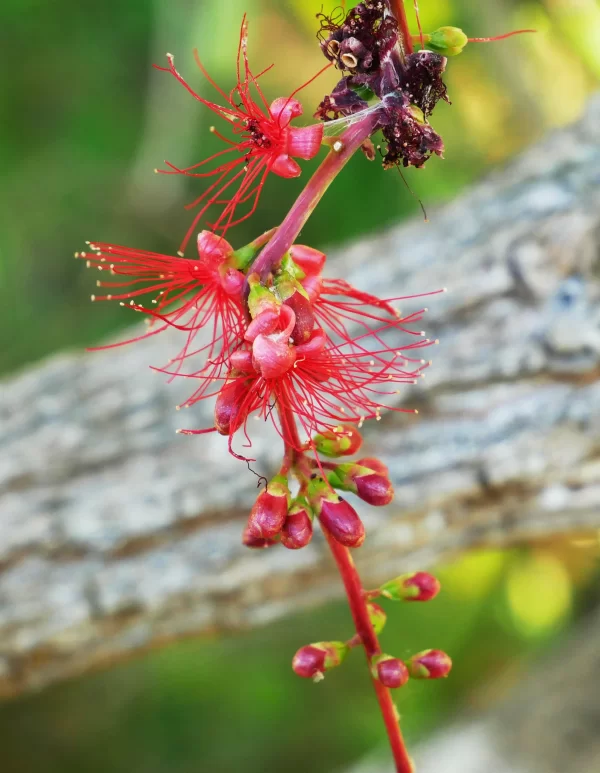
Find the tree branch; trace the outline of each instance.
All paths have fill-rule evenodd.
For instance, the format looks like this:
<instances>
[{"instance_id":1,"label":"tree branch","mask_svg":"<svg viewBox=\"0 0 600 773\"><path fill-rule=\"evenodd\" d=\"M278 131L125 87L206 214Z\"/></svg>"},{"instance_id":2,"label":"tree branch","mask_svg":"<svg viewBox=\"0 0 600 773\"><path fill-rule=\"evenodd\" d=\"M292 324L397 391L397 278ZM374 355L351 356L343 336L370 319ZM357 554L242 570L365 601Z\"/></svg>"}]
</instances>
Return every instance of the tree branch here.
<instances>
[{"instance_id":1,"label":"tree branch","mask_svg":"<svg viewBox=\"0 0 600 773\"><path fill-rule=\"evenodd\" d=\"M427 334L442 341L424 383L400 396L407 404L420 406L421 416L389 415L366 431L367 452L376 451L389 464L397 494L393 507L364 512L368 538L356 557L361 573L373 584L391 573L432 564L472 545L504 544L600 525L600 289L598 255L600 240L600 99L595 98L581 123L555 134L433 216L429 226L418 220L340 251L349 280L363 289L390 297L448 286L451 292L431 299ZM186 378L169 385L146 366L164 364L177 347L168 333L137 345L100 353L61 354L4 383L0 399L0 531L0 695L14 695L131 655L173 638L264 623L302 605L316 604L341 593L322 541L294 554L279 547L257 553L241 548L239 532L256 493L254 476L228 455L221 436L190 438L174 434L175 428L209 426L212 406L200 405L178 414L173 407L191 391ZM266 428L257 422L254 449L256 471L268 472L280 447Z\"/></svg>"}]
</instances>

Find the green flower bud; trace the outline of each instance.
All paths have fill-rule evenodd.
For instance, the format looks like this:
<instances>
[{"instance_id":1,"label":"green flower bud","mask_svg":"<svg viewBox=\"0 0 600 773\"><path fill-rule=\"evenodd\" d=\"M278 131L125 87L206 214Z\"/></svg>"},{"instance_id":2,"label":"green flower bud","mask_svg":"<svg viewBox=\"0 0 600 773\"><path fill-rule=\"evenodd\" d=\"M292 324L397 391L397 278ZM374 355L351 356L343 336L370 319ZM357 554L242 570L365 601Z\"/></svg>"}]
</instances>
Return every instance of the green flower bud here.
<instances>
[{"instance_id":1,"label":"green flower bud","mask_svg":"<svg viewBox=\"0 0 600 773\"><path fill-rule=\"evenodd\" d=\"M445 26L436 30L432 33L424 36L427 47L431 50L448 57L460 54L468 42L468 37L460 28L449 26Z\"/></svg>"},{"instance_id":2,"label":"green flower bud","mask_svg":"<svg viewBox=\"0 0 600 773\"><path fill-rule=\"evenodd\" d=\"M355 454L360 448L362 444L362 438L357 428L352 425L341 425L332 430L318 434L313 439L316 451L321 455L333 458L341 456L347 456Z\"/></svg>"}]
</instances>

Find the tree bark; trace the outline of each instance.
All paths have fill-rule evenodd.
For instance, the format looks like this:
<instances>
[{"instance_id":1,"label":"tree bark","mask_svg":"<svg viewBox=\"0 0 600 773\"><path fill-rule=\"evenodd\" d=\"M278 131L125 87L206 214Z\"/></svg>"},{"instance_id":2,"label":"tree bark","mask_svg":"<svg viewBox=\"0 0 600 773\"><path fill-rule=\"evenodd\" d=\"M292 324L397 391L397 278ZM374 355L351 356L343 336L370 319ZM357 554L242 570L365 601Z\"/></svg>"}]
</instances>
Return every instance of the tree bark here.
<instances>
[{"instance_id":1,"label":"tree bark","mask_svg":"<svg viewBox=\"0 0 600 773\"><path fill-rule=\"evenodd\" d=\"M402 403L420 408L419 417L391 413L365 431L367 450L388 462L397 492L394 504L386 509L363 511L369 537L356 556L361 572L373 583L410 568L424 567L474 545L500 545L600 526L600 176L600 98L595 98L580 123L554 134L455 201L433 213L429 225L418 220L341 249L330 270L341 270L355 286L389 297L448 286L450 292L428 299L427 334L441 339L423 383L402 393ZM256 494L256 477L229 455L221 436L187 437L175 434L176 427L210 427L212 404L177 413L174 406L193 390L187 378L169 384L146 366L165 364L177 347L176 336L163 334L139 344L97 353L62 353L3 383L0 398L0 696L14 695L128 656L173 638L261 624L301 606L320 603L342 592L321 540L296 554L279 547L258 554L240 546L241 527ZM253 442L254 470L268 473L276 462L281 446L268 427L256 422ZM402 311L419 308L408 301Z\"/></svg>"}]
</instances>

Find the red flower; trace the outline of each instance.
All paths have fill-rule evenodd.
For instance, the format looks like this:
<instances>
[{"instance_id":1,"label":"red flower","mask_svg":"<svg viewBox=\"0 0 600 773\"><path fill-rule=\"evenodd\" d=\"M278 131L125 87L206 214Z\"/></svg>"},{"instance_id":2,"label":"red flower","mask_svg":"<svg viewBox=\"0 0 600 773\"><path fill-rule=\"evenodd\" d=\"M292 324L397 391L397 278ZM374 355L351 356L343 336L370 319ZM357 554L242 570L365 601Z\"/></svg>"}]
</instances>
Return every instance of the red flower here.
<instances>
[{"instance_id":1,"label":"red flower","mask_svg":"<svg viewBox=\"0 0 600 773\"><path fill-rule=\"evenodd\" d=\"M92 301L119 300L123 306L127 300L135 311L150 315L149 328L146 333L129 340L99 348L111 348L155 335L172 326L187 333L186 342L178 355L170 361L175 364L173 375L177 373L184 360L202 354L208 362L208 369L214 378L221 373L227 358L243 334L244 316L241 303L241 289L246 277L234 267L233 248L226 240L207 231L198 234L198 259L175 257L98 242L90 244L91 252L76 253L76 257L86 259L88 267L94 267L124 281L97 281L98 286L108 290L109 294L92 296ZM197 349L191 347L197 332L206 325L212 333L210 341ZM147 308L136 299L151 295L151 306Z\"/></svg>"},{"instance_id":2,"label":"red flower","mask_svg":"<svg viewBox=\"0 0 600 773\"><path fill-rule=\"evenodd\" d=\"M212 131L229 146L205 160L186 168L181 168L166 162L172 173L204 178L216 177L204 193L186 208L200 207L179 249L184 250L197 224L213 204L225 206L211 227L224 233L231 227L249 218L254 212L267 177L270 172L285 178L298 176L302 172L294 158L311 159L316 155L320 147L323 134L323 124L315 124L305 127L291 127L291 121L302 114L302 106L293 96L315 78L309 80L287 98L279 98L268 105L257 81L261 74L254 76L249 68L247 56L247 24L245 16L242 25L237 58L237 84L228 95L211 79L194 51L195 60L203 74L227 104L220 105L202 97L191 88L175 68L173 55L167 54L169 66L155 68L171 73L194 98L231 125L233 139L227 138L212 127ZM247 204L245 214L236 215L237 206ZM236 157L221 163L221 159L231 153ZM214 161L218 163L206 172L204 166Z\"/></svg>"},{"instance_id":3,"label":"red flower","mask_svg":"<svg viewBox=\"0 0 600 773\"><path fill-rule=\"evenodd\" d=\"M295 314L288 306L280 305L280 319L274 323L271 318L255 336L255 323L260 322L260 313L250 325L246 337L247 343L233 353L229 361L231 367L217 402L216 427L202 430L181 430L185 434L199 434L216 430L228 436L231 453L233 436L241 428L250 444L246 420L253 414L273 422L281 435L290 438L292 434L279 424L279 416L294 416L306 434L309 447L313 447L312 436L318 433L337 430L343 422L356 423L360 427L365 419L379 419L382 411L397 392L399 383L414 383L425 366L425 361L419 360L417 367L409 367L401 350L431 345L429 339L421 339L402 348L396 340L393 347L382 342L381 334L386 330L401 329L405 320L396 318L352 340L333 345L321 328L316 328L306 343L294 346L289 335L295 323ZM200 373L194 374L203 383L187 402L191 404L207 396L206 391L212 377ZM391 410L402 411L407 410L392 406Z\"/></svg>"}]
</instances>

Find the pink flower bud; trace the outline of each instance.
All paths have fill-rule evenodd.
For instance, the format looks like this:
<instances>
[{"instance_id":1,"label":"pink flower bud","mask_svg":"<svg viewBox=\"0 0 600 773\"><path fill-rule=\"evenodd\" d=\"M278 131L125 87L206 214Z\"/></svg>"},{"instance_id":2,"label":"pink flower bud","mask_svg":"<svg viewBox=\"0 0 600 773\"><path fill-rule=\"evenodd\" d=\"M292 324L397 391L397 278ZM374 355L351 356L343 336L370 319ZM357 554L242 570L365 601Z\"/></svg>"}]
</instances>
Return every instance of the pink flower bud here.
<instances>
[{"instance_id":1,"label":"pink flower bud","mask_svg":"<svg viewBox=\"0 0 600 773\"><path fill-rule=\"evenodd\" d=\"M357 428L352 425L342 425L335 431L331 430L318 434L314 437L314 442L316 451L323 456L332 457L347 456L355 454L362 445L362 438Z\"/></svg>"},{"instance_id":2,"label":"pink flower bud","mask_svg":"<svg viewBox=\"0 0 600 773\"><path fill-rule=\"evenodd\" d=\"M375 471L356 462L350 462L337 465L329 477L332 486L343 490L352 492L368 503L375 506L381 506L389 504L393 500L394 491L387 475Z\"/></svg>"},{"instance_id":3,"label":"pink flower bud","mask_svg":"<svg viewBox=\"0 0 600 773\"><path fill-rule=\"evenodd\" d=\"M423 572L415 572L401 575L383 584L379 589L382 595L386 598L393 600L416 601L428 601L434 598L439 592L441 587L439 582L433 575Z\"/></svg>"},{"instance_id":4,"label":"pink flower bud","mask_svg":"<svg viewBox=\"0 0 600 773\"><path fill-rule=\"evenodd\" d=\"M216 401L214 415L214 421L215 427L220 434L225 435L229 435L234 433L238 427L236 422L241 404L247 391L247 385L245 380L237 379L225 384L220 391Z\"/></svg>"},{"instance_id":5,"label":"pink flower bud","mask_svg":"<svg viewBox=\"0 0 600 773\"><path fill-rule=\"evenodd\" d=\"M271 539L277 535L283 527L288 510L290 494L287 484L287 479L283 476L277 475L269 482L265 490L261 491L252 509L244 535L244 544L258 540Z\"/></svg>"},{"instance_id":6,"label":"pink flower bud","mask_svg":"<svg viewBox=\"0 0 600 773\"><path fill-rule=\"evenodd\" d=\"M397 658L383 654L382 653L374 658L371 665L371 670L373 677L379 681L386 687L393 689L401 687L405 685L409 678L409 671L404 662Z\"/></svg>"},{"instance_id":7,"label":"pink flower bud","mask_svg":"<svg viewBox=\"0 0 600 773\"><path fill-rule=\"evenodd\" d=\"M303 245L294 245L290 248L289 253L293 261L300 267L307 277L320 274L325 264L326 258L325 254L313 248Z\"/></svg>"},{"instance_id":8,"label":"pink flower bud","mask_svg":"<svg viewBox=\"0 0 600 773\"><path fill-rule=\"evenodd\" d=\"M306 546L311 540L313 533L313 528L311 515L308 504L300 498L291 507L285 520L281 534L281 541L284 546L289 549L298 549Z\"/></svg>"},{"instance_id":9,"label":"pink flower bud","mask_svg":"<svg viewBox=\"0 0 600 773\"><path fill-rule=\"evenodd\" d=\"M373 473L369 475L360 475L355 478L356 490L357 495L364 501L375 506L383 506L389 504L393 499L394 491L389 478L378 473Z\"/></svg>"},{"instance_id":10,"label":"pink flower bud","mask_svg":"<svg viewBox=\"0 0 600 773\"><path fill-rule=\"evenodd\" d=\"M365 532L363 524L355 510L344 500L340 498L337 502L334 502L326 500L322 502L321 509L319 515L321 523L336 540L347 547L360 547L364 541L365 537Z\"/></svg>"},{"instance_id":11,"label":"pink flower bud","mask_svg":"<svg viewBox=\"0 0 600 773\"><path fill-rule=\"evenodd\" d=\"M411 676L417 679L434 679L447 677L452 667L452 662L449 656L445 652L438 650L430 649L418 653L414 655L406 662Z\"/></svg>"},{"instance_id":12,"label":"pink flower bud","mask_svg":"<svg viewBox=\"0 0 600 773\"><path fill-rule=\"evenodd\" d=\"M204 230L198 234L197 241L197 246L199 255L203 263L211 270L215 270L224 263L233 252L233 247L221 236L219 236L210 231Z\"/></svg>"},{"instance_id":13,"label":"pink flower bud","mask_svg":"<svg viewBox=\"0 0 600 773\"><path fill-rule=\"evenodd\" d=\"M365 534L364 526L355 510L344 500L338 497L336 493L332 490L328 483L319 478L315 478L309 482L307 493L309 501L313 510L319 517L322 525L334 539L347 547L358 547L364 542Z\"/></svg>"},{"instance_id":14,"label":"pink flower bud","mask_svg":"<svg viewBox=\"0 0 600 773\"><path fill-rule=\"evenodd\" d=\"M375 603L369 601L367 608L370 620L376 635L379 635L383 629L387 620L387 616L382 607Z\"/></svg>"},{"instance_id":15,"label":"pink flower bud","mask_svg":"<svg viewBox=\"0 0 600 773\"><path fill-rule=\"evenodd\" d=\"M313 678L316 682L323 678L325 671L340 665L350 650L347 644L337 641L331 642L319 642L302 647L296 653L292 661L292 668L297 675L304 678Z\"/></svg>"}]
</instances>

